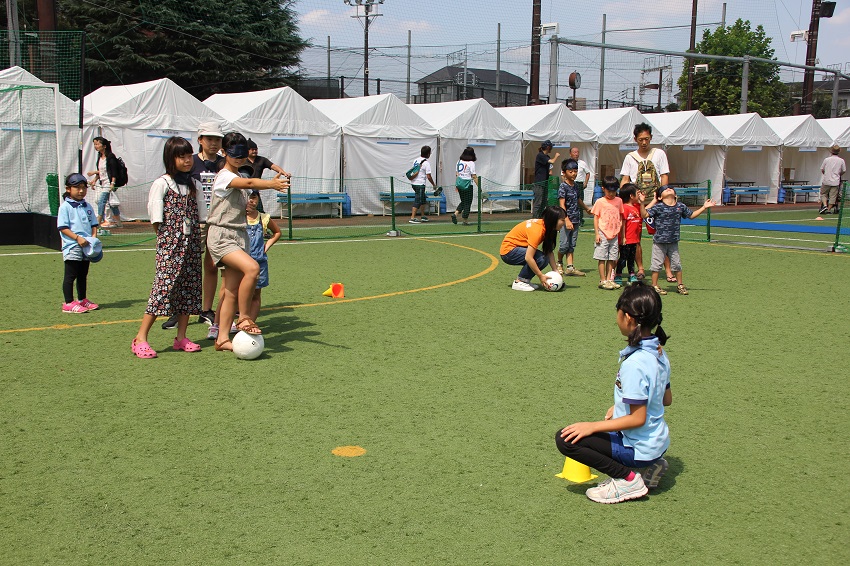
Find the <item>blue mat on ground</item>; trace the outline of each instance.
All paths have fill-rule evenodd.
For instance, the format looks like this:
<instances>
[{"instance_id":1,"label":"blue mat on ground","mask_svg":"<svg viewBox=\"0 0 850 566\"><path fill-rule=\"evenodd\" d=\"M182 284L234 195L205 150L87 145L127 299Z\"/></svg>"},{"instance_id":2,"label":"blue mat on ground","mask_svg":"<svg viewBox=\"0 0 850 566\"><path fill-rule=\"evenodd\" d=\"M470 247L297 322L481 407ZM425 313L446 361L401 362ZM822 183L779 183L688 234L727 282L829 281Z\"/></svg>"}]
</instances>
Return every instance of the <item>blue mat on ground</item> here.
<instances>
[{"instance_id":1,"label":"blue mat on ground","mask_svg":"<svg viewBox=\"0 0 850 566\"><path fill-rule=\"evenodd\" d=\"M755 222L711 220L711 228L732 228L752 230L771 231L803 233L824 234L836 234L836 226L819 226L788 224ZM696 219L694 220L683 220L681 224L686 225L706 226L707 221L702 219ZM850 235L850 227L843 227L839 230L841 235Z\"/></svg>"}]
</instances>

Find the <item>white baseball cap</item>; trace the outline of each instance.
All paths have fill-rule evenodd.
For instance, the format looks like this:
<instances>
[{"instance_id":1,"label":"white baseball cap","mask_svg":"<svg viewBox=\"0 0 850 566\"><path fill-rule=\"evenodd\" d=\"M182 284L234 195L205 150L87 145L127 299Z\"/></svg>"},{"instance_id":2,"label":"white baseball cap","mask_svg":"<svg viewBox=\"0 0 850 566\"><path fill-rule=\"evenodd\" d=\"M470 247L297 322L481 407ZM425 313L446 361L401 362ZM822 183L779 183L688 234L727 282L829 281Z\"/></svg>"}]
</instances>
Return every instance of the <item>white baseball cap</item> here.
<instances>
[{"instance_id":1,"label":"white baseball cap","mask_svg":"<svg viewBox=\"0 0 850 566\"><path fill-rule=\"evenodd\" d=\"M220 124L214 121L210 121L199 124L198 135L201 136L224 137L224 135L221 131Z\"/></svg>"}]
</instances>

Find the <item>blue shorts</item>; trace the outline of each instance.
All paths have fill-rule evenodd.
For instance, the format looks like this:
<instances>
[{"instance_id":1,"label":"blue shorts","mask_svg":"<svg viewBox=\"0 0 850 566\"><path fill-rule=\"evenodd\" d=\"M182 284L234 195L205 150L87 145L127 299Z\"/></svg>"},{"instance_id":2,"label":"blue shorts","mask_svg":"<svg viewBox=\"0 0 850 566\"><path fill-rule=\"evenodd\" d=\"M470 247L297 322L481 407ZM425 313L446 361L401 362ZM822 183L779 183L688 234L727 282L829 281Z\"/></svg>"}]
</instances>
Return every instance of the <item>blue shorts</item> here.
<instances>
[{"instance_id":1,"label":"blue shorts","mask_svg":"<svg viewBox=\"0 0 850 566\"><path fill-rule=\"evenodd\" d=\"M644 461L635 459L634 448L623 445L623 439L621 433L617 432L609 432L611 443L612 458L627 467L636 468L643 468L648 466L657 460Z\"/></svg>"},{"instance_id":2,"label":"blue shorts","mask_svg":"<svg viewBox=\"0 0 850 566\"><path fill-rule=\"evenodd\" d=\"M262 260L257 262L260 269L257 281L256 288L260 289L261 288L269 286L268 260Z\"/></svg>"}]
</instances>

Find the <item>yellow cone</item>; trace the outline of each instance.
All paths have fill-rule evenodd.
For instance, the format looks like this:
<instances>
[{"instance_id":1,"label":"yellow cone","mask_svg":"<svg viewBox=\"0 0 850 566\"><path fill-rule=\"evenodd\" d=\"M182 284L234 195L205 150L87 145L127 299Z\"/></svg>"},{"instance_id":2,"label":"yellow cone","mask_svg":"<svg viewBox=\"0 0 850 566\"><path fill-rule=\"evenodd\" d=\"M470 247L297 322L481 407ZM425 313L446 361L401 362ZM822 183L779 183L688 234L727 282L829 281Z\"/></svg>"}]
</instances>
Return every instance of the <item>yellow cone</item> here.
<instances>
[{"instance_id":1,"label":"yellow cone","mask_svg":"<svg viewBox=\"0 0 850 566\"><path fill-rule=\"evenodd\" d=\"M323 296L328 297L333 297L333 285L331 285L324 293L323 291Z\"/></svg>"},{"instance_id":2,"label":"yellow cone","mask_svg":"<svg viewBox=\"0 0 850 566\"><path fill-rule=\"evenodd\" d=\"M556 477L562 478L575 483L583 483L597 478L599 476L591 474L589 467L574 460L567 457L564 464L563 470L560 474L556 474Z\"/></svg>"}]
</instances>

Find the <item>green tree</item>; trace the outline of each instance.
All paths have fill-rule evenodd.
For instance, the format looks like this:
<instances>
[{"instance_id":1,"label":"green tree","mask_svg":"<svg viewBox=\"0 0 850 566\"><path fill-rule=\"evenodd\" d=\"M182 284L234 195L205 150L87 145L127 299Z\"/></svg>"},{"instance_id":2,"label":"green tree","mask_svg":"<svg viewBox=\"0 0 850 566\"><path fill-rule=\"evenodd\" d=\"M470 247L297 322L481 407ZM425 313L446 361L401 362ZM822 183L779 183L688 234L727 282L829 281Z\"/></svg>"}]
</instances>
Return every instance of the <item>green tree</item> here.
<instances>
[{"instance_id":1,"label":"green tree","mask_svg":"<svg viewBox=\"0 0 850 566\"><path fill-rule=\"evenodd\" d=\"M693 107L706 115L718 115L737 114L740 110L743 63L711 60L694 60L694 64L709 64L709 72L694 74L693 87ZM771 41L760 24L752 31L750 22L739 19L732 26L720 27L713 31L705 30L701 41L695 46L698 53L736 57L748 56L775 60ZM748 111L758 113L763 117L778 116L787 113L788 103L787 89L779 79L779 65L749 62ZM687 92L687 60L678 82L682 94Z\"/></svg>"},{"instance_id":2,"label":"green tree","mask_svg":"<svg viewBox=\"0 0 850 566\"><path fill-rule=\"evenodd\" d=\"M167 77L202 100L214 93L266 89L290 84L294 77L293 68L299 61L299 54L306 44L299 36L290 2L275 0L205 0L201 2L179 2L175 0L136 0L96 1L58 0L58 25L63 29L81 29L87 33L86 93L105 85L127 84Z\"/></svg>"}]
</instances>

